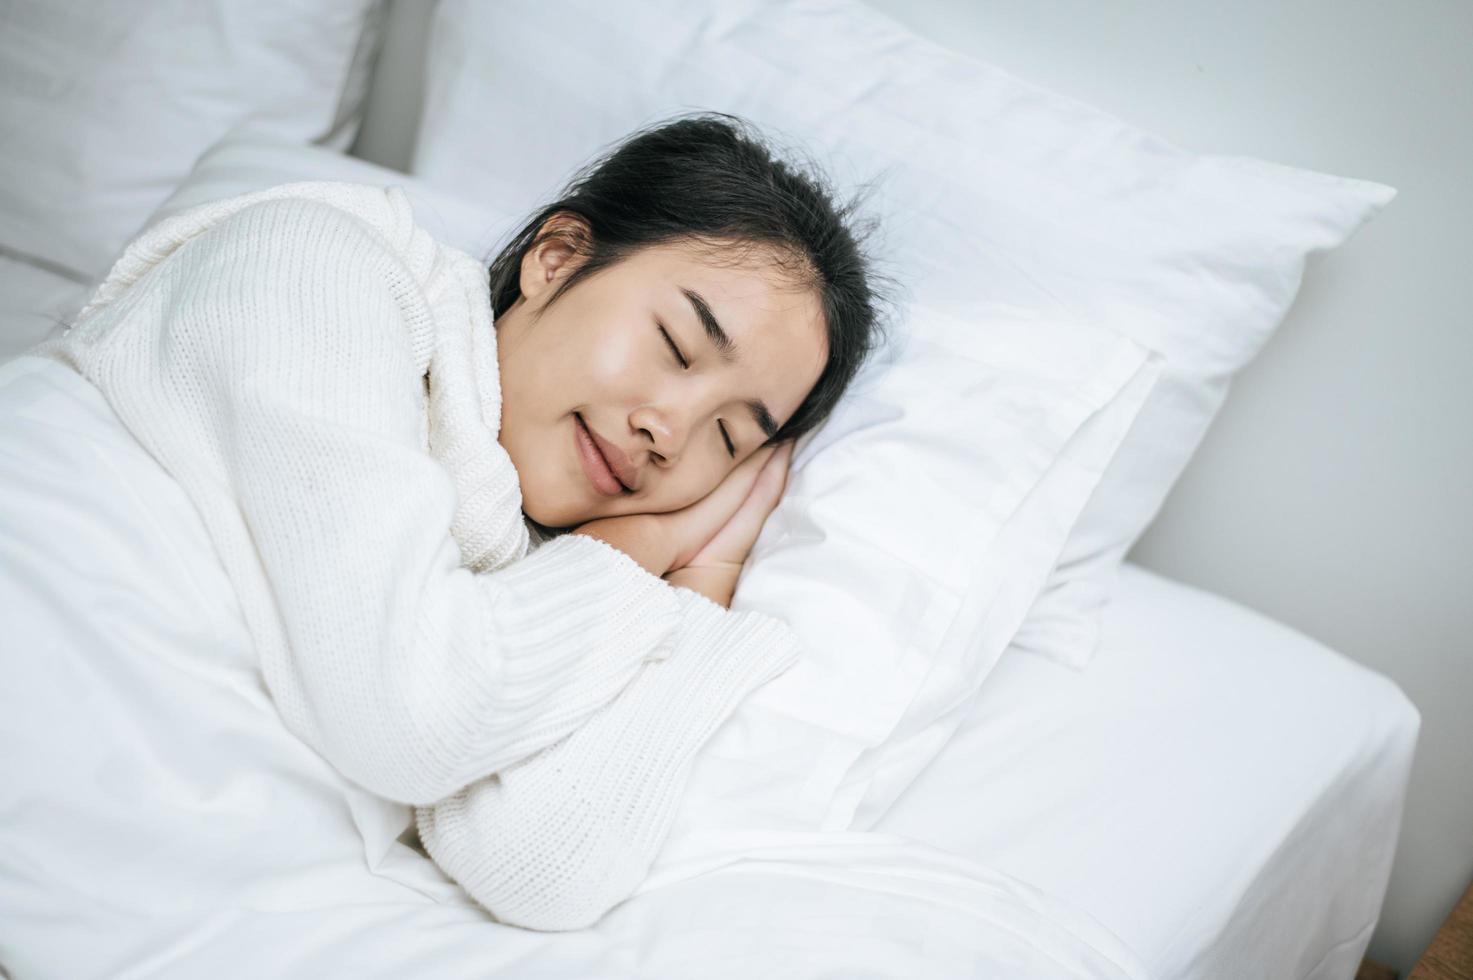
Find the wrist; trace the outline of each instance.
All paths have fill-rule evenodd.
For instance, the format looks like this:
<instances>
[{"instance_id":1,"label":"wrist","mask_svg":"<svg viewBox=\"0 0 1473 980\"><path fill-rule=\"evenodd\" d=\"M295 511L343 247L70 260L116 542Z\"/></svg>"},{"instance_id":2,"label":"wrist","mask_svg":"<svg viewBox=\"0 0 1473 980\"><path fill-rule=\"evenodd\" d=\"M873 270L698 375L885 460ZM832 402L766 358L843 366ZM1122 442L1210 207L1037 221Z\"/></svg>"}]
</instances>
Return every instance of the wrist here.
<instances>
[{"instance_id":1,"label":"wrist","mask_svg":"<svg viewBox=\"0 0 1473 980\"><path fill-rule=\"evenodd\" d=\"M725 608L729 608L741 567L723 564L715 565L688 565L665 574L663 578L672 585L687 588L699 593Z\"/></svg>"},{"instance_id":2,"label":"wrist","mask_svg":"<svg viewBox=\"0 0 1473 980\"><path fill-rule=\"evenodd\" d=\"M572 533L584 534L598 538L628 555L653 575L663 577L673 564L674 556L659 524L648 515L636 514L594 520L577 527Z\"/></svg>"}]
</instances>

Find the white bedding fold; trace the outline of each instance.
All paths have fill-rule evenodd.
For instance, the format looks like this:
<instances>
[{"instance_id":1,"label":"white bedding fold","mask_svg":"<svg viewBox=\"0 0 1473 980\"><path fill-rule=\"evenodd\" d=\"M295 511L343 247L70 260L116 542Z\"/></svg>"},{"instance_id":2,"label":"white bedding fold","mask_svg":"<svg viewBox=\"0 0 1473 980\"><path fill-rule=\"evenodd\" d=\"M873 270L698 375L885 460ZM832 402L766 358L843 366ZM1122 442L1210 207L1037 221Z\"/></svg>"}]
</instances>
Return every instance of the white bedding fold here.
<instances>
[{"instance_id":1,"label":"white bedding fold","mask_svg":"<svg viewBox=\"0 0 1473 980\"><path fill-rule=\"evenodd\" d=\"M108 411L95 389L59 364L24 358L0 367L0 477L8 488L0 530L0 672L0 954L12 979L259 977L662 977L983 976L1144 980L1132 953L1097 923L1008 876L897 837L860 834L727 838L718 867L673 864L590 930L544 934L496 924L426 858L388 837L407 826L408 811L356 788L282 725L250 655L250 639L224 571L188 498ZM9 404L19 381L27 381L24 412Z\"/></svg>"}]
</instances>

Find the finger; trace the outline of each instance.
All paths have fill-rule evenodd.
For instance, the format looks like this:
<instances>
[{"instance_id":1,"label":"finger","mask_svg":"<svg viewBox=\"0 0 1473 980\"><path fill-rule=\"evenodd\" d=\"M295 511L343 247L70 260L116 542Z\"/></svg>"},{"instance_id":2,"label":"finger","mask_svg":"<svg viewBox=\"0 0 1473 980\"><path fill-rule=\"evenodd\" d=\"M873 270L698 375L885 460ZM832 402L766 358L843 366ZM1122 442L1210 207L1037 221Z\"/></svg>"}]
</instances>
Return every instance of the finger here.
<instances>
[{"instance_id":1,"label":"finger","mask_svg":"<svg viewBox=\"0 0 1473 980\"><path fill-rule=\"evenodd\" d=\"M733 508L743 499L774 453L773 448L769 447L754 453L731 470L722 480L701 502L711 501L716 504L724 500Z\"/></svg>"},{"instance_id":2,"label":"finger","mask_svg":"<svg viewBox=\"0 0 1473 980\"><path fill-rule=\"evenodd\" d=\"M768 465L781 468L785 475L790 468L791 463L794 453L794 446L792 442L787 442L778 448Z\"/></svg>"},{"instance_id":3,"label":"finger","mask_svg":"<svg viewBox=\"0 0 1473 980\"><path fill-rule=\"evenodd\" d=\"M754 453L731 471L710 496L715 497L727 507L728 513L734 510L747 496L776 453L772 447L768 447Z\"/></svg>"},{"instance_id":4,"label":"finger","mask_svg":"<svg viewBox=\"0 0 1473 980\"><path fill-rule=\"evenodd\" d=\"M764 466L763 470L759 477L759 482L766 481L771 481L779 495L786 484L792 456L792 443L786 443L776 449Z\"/></svg>"},{"instance_id":5,"label":"finger","mask_svg":"<svg viewBox=\"0 0 1473 980\"><path fill-rule=\"evenodd\" d=\"M678 538L688 543L678 557L685 559L715 534L741 506L750 493L767 462L775 452L771 446L754 453L735 468L708 494L694 503L666 518L673 532Z\"/></svg>"},{"instance_id":6,"label":"finger","mask_svg":"<svg viewBox=\"0 0 1473 980\"><path fill-rule=\"evenodd\" d=\"M739 564L745 560L767 520L781 498L786 479L785 467L780 465L785 454L780 451L765 466L746 499L715 536L704 545L692 560L726 561Z\"/></svg>"},{"instance_id":7,"label":"finger","mask_svg":"<svg viewBox=\"0 0 1473 980\"><path fill-rule=\"evenodd\" d=\"M760 470L764 466L775 456L779 453L780 447L763 447L743 461L742 466L751 465Z\"/></svg>"},{"instance_id":8,"label":"finger","mask_svg":"<svg viewBox=\"0 0 1473 980\"><path fill-rule=\"evenodd\" d=\"M742 466L727 477L743 487L743 498L754 483L768 467L777 454L773 447L767 447L760 450L743 462ZM735 475L746 468L739 478Z\"/></svg>"},{"instance_id":9,"label":"finger","mask_svg":"<svg viewBox=\"0 0 1473 980\"><path fill-rule=\"evenodd\" d=\"M744 501L739 517L750 515L760 524L776 507L784 493L787 481L787 472L780 453L766 466Z\"/></svg>"}]
</instances>

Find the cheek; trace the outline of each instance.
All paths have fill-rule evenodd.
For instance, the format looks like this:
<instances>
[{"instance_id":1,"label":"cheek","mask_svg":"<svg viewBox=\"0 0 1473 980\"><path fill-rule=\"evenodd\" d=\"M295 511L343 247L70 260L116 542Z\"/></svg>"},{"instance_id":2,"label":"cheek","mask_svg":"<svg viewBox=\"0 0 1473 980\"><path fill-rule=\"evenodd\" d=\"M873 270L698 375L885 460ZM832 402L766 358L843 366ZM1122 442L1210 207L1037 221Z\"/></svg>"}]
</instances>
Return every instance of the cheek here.
<instances>
[{"instance_id":1,"label":"cheek","mask_svg":"<svg viewBox=\"0 0 1473 980\"><path fill-rule=\"evenodd\" d=\"M672 475L667 474L656 494L644 499L628 501L622 513L632 514L641 513L661 514L679 510L698 502L718 486L727 473L712 474L708 471L700 474L688 473Z\"/></svg>"},{"instance_id":2,"label":"cheek","mask_svg":"<svg viewBox=\"0 0 1473 980\"><path fill-rule=\"evenodd\" d=\"M704 498L717 488L729 473L729 469L718 463L703 460L692 462L690 471L683 475L678 491L677 506L688 506Z\"/></svg>"},{"instance_id":3,"label":"cheek","mask_svg":"<svg viewBox=\"0 0 1473 980\"><path fill-rule=\"evenodd\" d=\"M609 374L624 371L649 359L654 347L642 331L643 325L634 314L613 303L602 303L595 301L569 312L575 319L562 325L560 356L570 363L578 365L580 371L595 374ZM655 329L651 321L650 330Z\"/></svg>"},{"instance_id":4,"label":"cheek","mask_svg":"<svg viewBox=\"0 0 1473 980\"><path fill-rule=\"evenodd\" d=\"M639 351L635 345L611 339L605 343L595 343L566 354L567 365L563 370L564 384L560 385L559 397L595 407L603 418L617 417L622 419L632 407L660 395L658 365L650 365L648 352Z\"/></svg>"}]
</instances>

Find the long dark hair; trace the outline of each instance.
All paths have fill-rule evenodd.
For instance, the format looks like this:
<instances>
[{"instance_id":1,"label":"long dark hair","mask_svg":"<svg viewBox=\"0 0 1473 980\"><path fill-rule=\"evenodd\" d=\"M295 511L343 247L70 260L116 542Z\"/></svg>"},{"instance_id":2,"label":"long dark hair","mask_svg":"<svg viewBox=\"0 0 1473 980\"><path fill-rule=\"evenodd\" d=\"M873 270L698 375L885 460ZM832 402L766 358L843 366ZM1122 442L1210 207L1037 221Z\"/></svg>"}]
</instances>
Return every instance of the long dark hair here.
<instances>
[{"instance_id":1,"label":"long dark hair","mask_svg":"<svg viewBox=\"0 0 1473 980\"><path fill-rule=\"evenodd\" d=\"M488 269L492 310L498 318L520 297L520 266L528 250L550 235L561 234L584 260L554 291L544 310L581 281L647 247L678 240L706 243L714 256L729 246L734 261L753 247L768 247L797 284L813 288L820 296L827 337L828 361L808 396L764 446L795 439L821 424L882 338L880 276L860 243L878 224L873 220L854 223L864 192L841 206L817 164L801 169L777 157L751 123L727 113L703 112L682 115L638 130L576 172L557 200L540 209L500 251ZM555 230L538 236L544 222L561 212L576 215L588 224L585 236Z\"/></svg>"}]
</instances>

